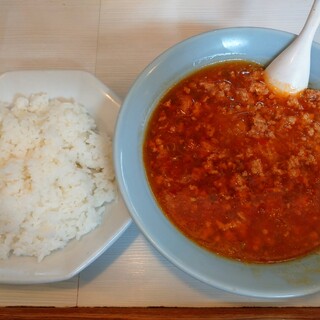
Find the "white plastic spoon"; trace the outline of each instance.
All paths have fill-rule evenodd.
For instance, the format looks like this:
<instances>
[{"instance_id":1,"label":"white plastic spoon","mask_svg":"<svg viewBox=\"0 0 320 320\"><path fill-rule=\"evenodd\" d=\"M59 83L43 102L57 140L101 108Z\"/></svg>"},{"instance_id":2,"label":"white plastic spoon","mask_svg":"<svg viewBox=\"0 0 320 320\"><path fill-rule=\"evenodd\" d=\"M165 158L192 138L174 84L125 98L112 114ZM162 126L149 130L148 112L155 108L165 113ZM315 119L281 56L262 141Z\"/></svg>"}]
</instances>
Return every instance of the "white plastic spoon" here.
<instances>
[{"instance_id":1,"label":"white plastic spoon","mask_svg":"<svg viewBox=\"0 0 320 320\"><path fill-rule=\"evenodd\" d=\"M266 81L281 92L288 93L296 93L308 87L310 72L311 48L313 39L320 22L320 0L315 0L306 22L300 34L282 53L273 60L266 69Z\"/></svg>"}]
</instances>

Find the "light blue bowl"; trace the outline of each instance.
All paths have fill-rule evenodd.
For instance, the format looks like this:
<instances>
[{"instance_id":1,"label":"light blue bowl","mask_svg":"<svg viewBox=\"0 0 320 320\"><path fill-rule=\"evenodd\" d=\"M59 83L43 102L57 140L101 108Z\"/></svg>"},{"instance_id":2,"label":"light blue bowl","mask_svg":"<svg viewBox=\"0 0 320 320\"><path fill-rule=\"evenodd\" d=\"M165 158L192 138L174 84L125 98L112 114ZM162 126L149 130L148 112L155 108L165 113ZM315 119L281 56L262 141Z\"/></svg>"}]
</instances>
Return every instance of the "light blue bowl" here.
<instances>
[{"instance_id":1,"label":"light blue bowl","mask_svg":"<svg viewBox=\"0 0 320 320\"><path fill-rule=\"evenodd\" d=\"M192 71L204 66L218 61L230 59L244 59L254 61L265 65L270 61L293 40L294 35L276 30L257 28L230 28L204 33L186 40L169 49L157 58L142 72L133 85L126 98L121 108L116 127L114 142L114 159L117 177L122 194L134 221L149 241L166 257L177 266L192 276L212 286L234 293L257 297L274 298L299 296L317 292L320 288L320 254L314 254L302 259L284 263L265 265L247 264L222 258L199 247L179 232L167 219L163 214L156 203L148 184L143 164L142 149L144 134L149 117L161 96L176 82ZM320 48L319 44L314 44L312 52L312 69L310 86L315 87L320 87Z\"/></svg>"}]
</instances>

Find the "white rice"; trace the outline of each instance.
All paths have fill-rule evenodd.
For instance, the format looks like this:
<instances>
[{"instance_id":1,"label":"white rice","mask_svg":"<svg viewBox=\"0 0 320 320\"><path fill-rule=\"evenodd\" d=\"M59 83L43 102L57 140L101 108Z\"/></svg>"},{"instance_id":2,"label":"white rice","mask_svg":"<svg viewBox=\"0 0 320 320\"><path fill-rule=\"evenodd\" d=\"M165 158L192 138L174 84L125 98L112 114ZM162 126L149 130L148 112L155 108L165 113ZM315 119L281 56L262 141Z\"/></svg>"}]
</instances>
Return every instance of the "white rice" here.
<instances>
[{"instance_id":1,"label":"white rice","mask_svg":"<svg viewBox=\"0 0 320 320\"><path fill-rule=\"evenodd\" d=\"M64 247L72 239L78 239L99 225L102 219L106 203L112 202L116 196L116 192L111 153L112 149L110 137L98 135L94 120L87 112L84 107L73 101L62 101L58 99L49 99L46 94L35 94L28 97L19 97L11 104L1 104L0 109L0 259L7 259L10 255L23 256L35 256L40 261L53 251Z\"/></svg>"}]
</instances>

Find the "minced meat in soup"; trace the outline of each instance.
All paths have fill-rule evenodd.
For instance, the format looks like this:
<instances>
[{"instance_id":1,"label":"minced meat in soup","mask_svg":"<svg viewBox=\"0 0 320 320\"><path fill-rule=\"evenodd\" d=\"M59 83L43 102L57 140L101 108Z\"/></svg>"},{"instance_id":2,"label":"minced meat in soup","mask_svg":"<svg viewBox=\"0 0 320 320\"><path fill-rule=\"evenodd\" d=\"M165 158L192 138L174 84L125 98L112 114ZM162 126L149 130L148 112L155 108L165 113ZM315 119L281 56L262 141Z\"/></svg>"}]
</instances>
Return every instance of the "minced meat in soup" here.
<instances>
[{"instance_id":1,"label":"minced meat in soup","mask_svg":"<svg viewBox=\"0 0 320 320\"><path fill-rule=\"evenodd\" d=\"M308 89L296 95L280 96L271 91L264 81L264 70L260 65L242 61L233 61L207 67L191 75L176 85L163 97L150 119L144 143L144 158L147 175L154 194L160 206L173 223L187 236L202 246L220 255L248 262L269 263L292 259L306 254L320 247L320 92Z\"/></svg>"}]
</instances>

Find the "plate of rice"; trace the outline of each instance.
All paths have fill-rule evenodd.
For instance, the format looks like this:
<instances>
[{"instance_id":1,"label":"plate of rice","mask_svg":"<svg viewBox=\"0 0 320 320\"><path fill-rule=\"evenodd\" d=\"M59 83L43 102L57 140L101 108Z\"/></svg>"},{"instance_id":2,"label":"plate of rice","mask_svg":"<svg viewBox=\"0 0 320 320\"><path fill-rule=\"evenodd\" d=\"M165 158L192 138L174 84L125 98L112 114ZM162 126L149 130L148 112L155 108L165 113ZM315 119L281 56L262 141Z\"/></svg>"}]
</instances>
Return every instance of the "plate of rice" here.
<instances>
[{"instance_id":1,"label":"plate of rice","mask_svg":"<svg viewBox=\"0 0 320 320\"><path fill-rule=\"evenodd\" d=\"M126 230L131 220L116 184L112 159L112 143L114 128L120 105L120 99L107 87L88 72L72 70L43 70L39 71L20 71L6 72L0 78L0 283L20 284L52 282L66 280L80 272L104 252Z\"/></svg>"}]
</instances>

